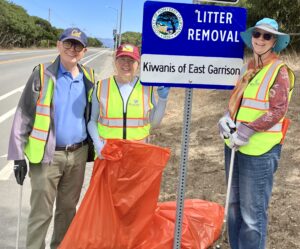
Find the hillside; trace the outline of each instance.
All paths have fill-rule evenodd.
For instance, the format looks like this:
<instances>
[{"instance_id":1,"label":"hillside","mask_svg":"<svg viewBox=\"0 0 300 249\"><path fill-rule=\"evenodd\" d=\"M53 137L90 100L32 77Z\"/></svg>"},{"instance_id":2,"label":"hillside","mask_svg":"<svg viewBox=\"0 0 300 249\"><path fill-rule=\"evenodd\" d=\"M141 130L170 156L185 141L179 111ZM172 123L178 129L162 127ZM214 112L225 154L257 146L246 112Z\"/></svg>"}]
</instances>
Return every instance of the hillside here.
<instances>
[{"instance_id":1,"label":"hillside","mask_svg":"<svg viewBox=\"0 0 300 249\"><path fill-rule=\"evenodd\" d=\"M114 47L114 43L113 39L107 38L96 38L99 40L103 43L103 46L108 48L112 48Z\"/></svg>"}]
</instances>

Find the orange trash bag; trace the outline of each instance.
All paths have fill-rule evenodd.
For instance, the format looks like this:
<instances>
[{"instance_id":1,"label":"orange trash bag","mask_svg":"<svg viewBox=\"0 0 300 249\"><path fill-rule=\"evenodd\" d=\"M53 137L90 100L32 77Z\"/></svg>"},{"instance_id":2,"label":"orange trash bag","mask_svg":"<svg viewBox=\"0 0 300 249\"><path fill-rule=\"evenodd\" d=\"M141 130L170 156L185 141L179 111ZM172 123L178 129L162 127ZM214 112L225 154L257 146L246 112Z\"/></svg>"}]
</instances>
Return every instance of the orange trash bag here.
<instances>
[{"instance_id":1,"label":"orange trash bag","mask_svg":"<svg viewBox=\"0 0 300 249\"><path fill-rule=\"evenodd\" d=\"M184 213L182 223L181 249L205 249L212 245L214 241L216 241L220 235L222 227L224 214L224 208L220 205L216 203L197 199L187 200L184 203ZM174 232L176 221L176 202L167 202L163 203L158 203L157 209L155 211L155 216L153 220L153 224L149 232L151 236L145 237L145 242L142 248L145 249L172 249L174 240Z\"/></svg>"},{"instance_id":2,"label":"orange trash bag","mask_svg":"<svg viewBox=\"0 0 300 249\"><path fill-rule=\"evenodd\" d=\"M176 206L175 202L157 204L162 173L170 156L170 150L153 145L123 140L108 140L103 150L104 160L96 159L94 166L90 184L76 215L58 249L166 249L172 248L174 234ZM196 244L203 245L202 240L210 243L218 237L218 231L222 224L223 217L219 212L220 208L215 209L211 206L204 204L206 212L197 210L203 203L191 201L186 203L185 214L183 221L183 230L182 245L193 246L181 248L207 248L198 246L192 247ZM191 242L191 240L201 239L197 242ZM217 224L216 219L221 224Z\"/></svg>"}]
</instances>

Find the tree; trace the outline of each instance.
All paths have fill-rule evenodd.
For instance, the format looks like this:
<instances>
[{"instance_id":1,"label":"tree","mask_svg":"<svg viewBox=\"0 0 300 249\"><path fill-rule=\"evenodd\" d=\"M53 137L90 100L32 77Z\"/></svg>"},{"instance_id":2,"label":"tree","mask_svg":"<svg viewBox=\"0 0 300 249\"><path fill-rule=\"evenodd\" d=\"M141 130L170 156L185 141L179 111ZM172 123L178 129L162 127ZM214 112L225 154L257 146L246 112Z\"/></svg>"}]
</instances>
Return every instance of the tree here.
<instances>
[{"instance_id":1,"label":"tree","mask_svg":"<svg viewBox=\"0 0 300 249\"><path fill-rule=\"evenodd\" d=\"M0 16L2 17L0 20L0 27L1 32L4 36L2 40L0 45L9 46L26 46L32 39L36 35L34 22L30 19L28 14L26 13L25 9L17 5L8 3L6 1L0 0L0 7L1 11Z\"/></svg>"},{"instance_id":2,"label":"tree","mask_svg":"<svg viewBox=\"0 0 300 249\"><path fill-rule=\"evenodd\" d=\"M0 0L0 47L22 47L39 46L46 47L51 46L55 46L58 39L63 30L53 27L48 21L43 19L39 17L29 15L24 8L6 0ZM102 43L95 38L89 38L93 46L102 46Z\"/></svg>"},{"instance_id":3,"label":"tree","mask_svg":"<svg viewBox=\"0 0 300 249\"><path fill-rule=\"evenodd\" d=\"M293 1L285 0L270 0L266 1L258 0L240 0L239 5L247 8L248 14L247 22L248 26L253 26L256 22L264 17L269 17L275 19L278 23L281 28L284 32L293 34L296 33L300 34L300 0ZM296 36L292 35L291 43L291 47L300 51L300 35Z\"/></svg>"},{"instance_id":4,"label":"tree","mask_svg":"<svg viewBox=\"0 0 300 249\"><path fill-rule=\"evenodd\" d=\"M91 47L102 47L103 45L103 43L97 39L95 38L88 37L88 46Z\"/></svg>"},{"instance_id":5,"label":"tree","mask_svg":"<svg viewBox=\"0 0 300 249\"><path fill-rule=\"evenodd\" d=\"M122 34L122 39L121 43L129 43L139 47L141 46L141 35L142 37L141 33L137 32L131 32L129 31Z\"/></svg>"}]
</instances>

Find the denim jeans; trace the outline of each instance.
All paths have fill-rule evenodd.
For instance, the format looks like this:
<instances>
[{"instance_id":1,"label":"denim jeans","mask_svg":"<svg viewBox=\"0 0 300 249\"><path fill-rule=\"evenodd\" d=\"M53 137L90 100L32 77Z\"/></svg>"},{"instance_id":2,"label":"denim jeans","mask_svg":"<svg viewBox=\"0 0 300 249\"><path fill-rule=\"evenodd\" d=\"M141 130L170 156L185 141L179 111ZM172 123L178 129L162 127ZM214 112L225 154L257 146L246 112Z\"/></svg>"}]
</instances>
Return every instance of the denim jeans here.
<instances>
[{"instance_id":1,"label":"denim jeans","mask_svg":"<svg viewBox=\"0 0 300 249\"><path fill-rule=\"evenodd\" d=\"M236 150L233 172L231 191L229 201L229 206L227 219L229 242L232 249L264 249L266 245L267 230L268 216L267 212L273 185L273 176L277 169L281 150L281 145L275 145L271 150L264 154L259 156L254 156L243 154ZM231 149L225 145L225 158L226 180L228 176L230 161Z\"/></svg>"}]
</instances>

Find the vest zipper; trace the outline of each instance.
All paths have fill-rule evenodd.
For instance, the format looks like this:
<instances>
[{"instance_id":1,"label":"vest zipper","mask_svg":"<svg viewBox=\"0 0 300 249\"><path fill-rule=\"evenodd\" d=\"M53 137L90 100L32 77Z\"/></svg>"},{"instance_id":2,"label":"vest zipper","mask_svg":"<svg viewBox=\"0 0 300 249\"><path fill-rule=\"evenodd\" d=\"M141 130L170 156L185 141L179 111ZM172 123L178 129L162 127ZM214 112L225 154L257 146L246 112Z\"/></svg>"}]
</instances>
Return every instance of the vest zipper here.
<instances>
[{"instance_id":1,"label":"vest zipper","mask_svg":"<svg viewBox=\"0 0 300 249\"><path fill-rule=\"evenodd\" d=\"M125 109L126 111L124 112L124 101L118 85L116 80L114 76L114 81L117 87L122 100L123 106L122 105L123 111L123 139L126 139L127 137L127 111L128 103L132 93L133 92L136 85L138 81L138 78L136 78L136 81L131 92L128 97L126 104L126 109Z\"/></svg>"},{"instance_id":2,"label":"vest zipper","mask_svg":"<svg viewBox=\"0 0 300 249\"><path fill-rule=\"evenodd\" d=\"M123 139L126 139L127 134L126 131L126 127L127 123L126 125L127 118L126 120L127 114L126 112L123 112Z\"/></svg>"}]
</instances>

